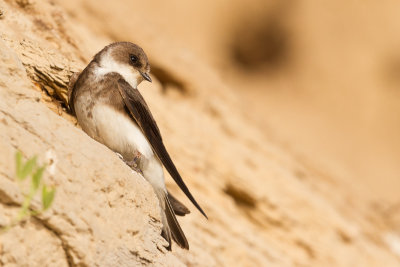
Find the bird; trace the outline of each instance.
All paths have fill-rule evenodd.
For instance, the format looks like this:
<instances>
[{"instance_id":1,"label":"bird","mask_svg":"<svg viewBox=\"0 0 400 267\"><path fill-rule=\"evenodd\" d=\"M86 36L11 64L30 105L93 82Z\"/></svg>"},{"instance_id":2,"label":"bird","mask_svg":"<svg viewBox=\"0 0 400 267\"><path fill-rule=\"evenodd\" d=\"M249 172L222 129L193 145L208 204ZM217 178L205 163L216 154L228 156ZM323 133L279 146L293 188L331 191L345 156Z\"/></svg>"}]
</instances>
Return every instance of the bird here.
<instances>
[{"instance_id":1,"label":"bird","mask_svg":"<svg viewBox=\"0 0 400 267\"><path fill-rule=\"evenodd\" d=\"M92 138L106 146L120 156L127 165L141 174L151 185L159 201L162 226L161 234L168 243L167 249L171 251L172 239L183 249L189 249L189 243L175 215L182 216L190 212L187 207L169 193L166 188L163 167L167 170L176 183L198 210L207 218L206 214L197 202L187 187L173 162L163 142L160 131L152 114L146 102L137 88L142 81L152 82L150 75L150 66L147 56L141 47L131 42L116 42L108 45L98 52L83 71L72 76L69 84L68 94L69 106L72 113L76 115L77 120L84 132Z\"/></svg>"}]
</instances>

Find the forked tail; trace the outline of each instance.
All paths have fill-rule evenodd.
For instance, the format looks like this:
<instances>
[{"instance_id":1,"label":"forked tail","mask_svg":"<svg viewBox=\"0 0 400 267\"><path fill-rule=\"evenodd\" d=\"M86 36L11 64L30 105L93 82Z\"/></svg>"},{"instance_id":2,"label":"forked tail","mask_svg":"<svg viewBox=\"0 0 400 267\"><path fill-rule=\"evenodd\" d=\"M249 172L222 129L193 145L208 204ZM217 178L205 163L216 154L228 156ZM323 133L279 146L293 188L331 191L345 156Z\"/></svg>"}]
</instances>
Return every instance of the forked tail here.
<instances>
[{"instance_id":1,"label":"forked tail","mask_svg":"<svg viewBox=\"0 0 400 267\"><path fill-rule=\"evenodd\" d=\"M169 200L168 195L164 192L157 192L160 202L163 211L161 215L163 224L162 235L170 245L166 248L171 251L171 237L181 248L185 249L189 249L189 244L178 222L171 204Z\"/></svg>"}]
</instances>

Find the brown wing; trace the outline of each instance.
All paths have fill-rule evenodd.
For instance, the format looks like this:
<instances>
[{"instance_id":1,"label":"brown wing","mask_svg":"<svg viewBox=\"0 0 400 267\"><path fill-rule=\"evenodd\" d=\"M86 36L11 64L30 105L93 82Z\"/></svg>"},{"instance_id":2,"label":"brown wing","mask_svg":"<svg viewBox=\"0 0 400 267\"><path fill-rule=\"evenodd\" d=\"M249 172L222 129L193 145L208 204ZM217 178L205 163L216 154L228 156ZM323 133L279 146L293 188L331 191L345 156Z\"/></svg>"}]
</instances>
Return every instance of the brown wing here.
<instances>
[{"instance_id":1,"label":"brown wing","mask_svg":"<svg viewBox=\"0 0 400 267\"><path fill-rule=\"evenodd\" d=\"M148 140L156 154L172 177L181 189L201 213L207 218L205 213L193 197L180 175L169 155L163 143L161 135L158 127L145 101L139 91L131 87L125 80L121 78L117 82L119 91L124 101L124 102L132 117L137 123Z\"/></svg>"}]
</instances>

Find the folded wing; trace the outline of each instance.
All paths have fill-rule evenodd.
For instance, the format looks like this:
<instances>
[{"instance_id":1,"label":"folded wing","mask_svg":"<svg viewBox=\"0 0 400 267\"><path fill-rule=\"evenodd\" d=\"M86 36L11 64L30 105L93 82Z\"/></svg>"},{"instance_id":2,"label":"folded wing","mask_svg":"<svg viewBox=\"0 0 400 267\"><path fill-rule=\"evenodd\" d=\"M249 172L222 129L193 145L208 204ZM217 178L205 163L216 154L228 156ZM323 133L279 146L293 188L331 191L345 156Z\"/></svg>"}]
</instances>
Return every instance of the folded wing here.
<instances>
[{"instance_id":1,"label":"folded wing","mask_svg":"<svg viewBox=\"0 0 400 267\"><path fill-rule=\"evenodd\" d=\"M151 145L154 151L174 180L199 211L207 218L205 213L190 192L180 175L169 155L163 143L161 135L158 127L145 101L139 91L128 84L125 80L121 78L117 82L118 89L130 114L132 119L134 119L139 126Z\"/></svg>"}]
</instances>

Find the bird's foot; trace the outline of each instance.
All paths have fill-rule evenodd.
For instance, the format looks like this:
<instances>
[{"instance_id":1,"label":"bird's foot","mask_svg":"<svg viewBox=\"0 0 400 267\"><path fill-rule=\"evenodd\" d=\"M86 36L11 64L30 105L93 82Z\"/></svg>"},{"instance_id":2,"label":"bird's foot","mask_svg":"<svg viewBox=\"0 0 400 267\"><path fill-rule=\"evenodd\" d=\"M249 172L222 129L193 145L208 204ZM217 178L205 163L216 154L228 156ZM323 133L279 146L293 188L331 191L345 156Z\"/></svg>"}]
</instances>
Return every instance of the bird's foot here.
<instances>
[{"instance_id":1,"label":"bird's foot","mask_svg":"<svg viewBox=\"0 0 400 267\"><path fill-rule=\"evenodd\" d=\"M119 158L125 162L125 161L122 155L116 152L115 153Z\"/></svg>"},{"instance_id":2,"label":"bird's foot","mask_svg":"<svg viewBox=\"0 0 400 267\"><path fill-rule=\"evenodd\" d=\"M139 173L143 175L143 173L139 166L139 165L142 155L140 152L136 152L133 159L130 161L125 160L121 155L117 153L120 157L130 168Z\"/></svg>"}]
</instances>

